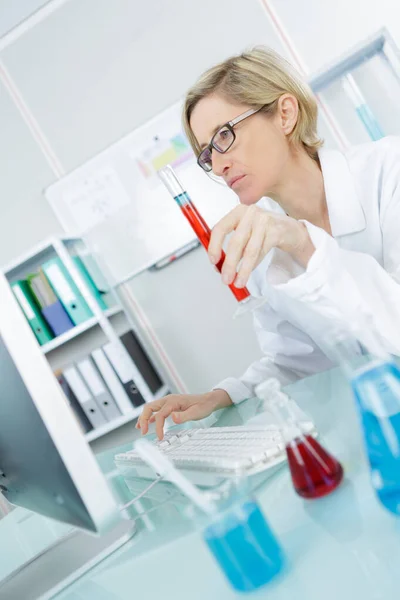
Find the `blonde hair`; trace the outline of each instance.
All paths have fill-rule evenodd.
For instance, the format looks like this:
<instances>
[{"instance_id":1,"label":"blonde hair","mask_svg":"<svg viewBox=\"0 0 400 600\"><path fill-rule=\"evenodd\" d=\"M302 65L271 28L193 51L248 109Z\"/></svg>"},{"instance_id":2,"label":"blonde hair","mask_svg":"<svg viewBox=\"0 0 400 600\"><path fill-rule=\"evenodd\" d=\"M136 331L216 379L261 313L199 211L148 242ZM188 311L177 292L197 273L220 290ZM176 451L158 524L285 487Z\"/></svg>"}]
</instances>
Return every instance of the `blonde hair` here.
<instances>
[{"instance_id":1,"label":"blonde hair","mask_svg":"<svg viewBox=\"0 0 400 600\"><path fill-rule=\"evenodd\" d=\"M323 142L317 135L317 103L310 88L288 62L272 50L264 47L258 46L237 56L232 57L206 71L187 93L184 104L183 113L183 127L194 152L198 155L201 150L190 126L190 119L197 102L215 92L232 101L255 108L263 107L263 112L273 115L277 107L278 101L283 94L288 93L296 97L299 108L298 118L295 126L288 139L295 144L302 144L304 148L311 157L316 159L318 148L322 146Z\"/></svg>"}]
</instances>

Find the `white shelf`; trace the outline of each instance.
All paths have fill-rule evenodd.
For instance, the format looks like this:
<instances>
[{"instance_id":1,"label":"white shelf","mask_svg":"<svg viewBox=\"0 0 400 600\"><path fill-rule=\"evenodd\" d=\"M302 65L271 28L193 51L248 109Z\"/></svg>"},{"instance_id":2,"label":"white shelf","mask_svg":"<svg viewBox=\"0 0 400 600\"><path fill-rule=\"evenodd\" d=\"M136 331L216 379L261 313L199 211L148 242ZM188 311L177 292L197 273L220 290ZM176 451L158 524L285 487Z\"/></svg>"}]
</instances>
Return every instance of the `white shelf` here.
<instances>
[{"instance_id":1,"label":"white shelf","mask_svg":"<svg viewBox=\"0 0 400 600\"><path fill-rule=\"evenodd\" d=\"M93 317L78 325L74 327L65 333L58 336L49 342L41 346L41 349L44 354L47 354L57 348L69 341L73 339L79 335L97 325L99 321L97 317ZM104 316L108 318L123 311L122 307L118 306L107 309L103 312Z\"/></svg>"},{"instance_id":2,"label":"white shelf","mask_svg":"<svg viewBox=\"0 0 400 600\"><path fill-rule=\"evenodd\" d=\"M6 265L3 266L1 270L6 275L11 272L19 268L36 257L42 253L54 248L55 241L58 239L53 236L50 236L36 245L28 251L18 257ZM81 240L80 238L68 237L62 238L61 236L61 240L67 243Z\"/></svg>"},{"instance_id":3,"label":"white shelf","mask_svg":"<svg viewBox=\"0 0 400 600\"><path fill-rule=\"evenodd\" d=\"M142 410L142 406L136 408L128 415L124 415L108 423L85 434L85 437L88 442L93 441L110 432L116 429L138 417Z\"/></svg>"},{"instance_id":4,"label":"white shelf","mask_svg":"<svg viewBox=\"0 0 400 600\"><path fill-rule=\"evenodd\" d=\"M144 406L142 405L134 409L129 415L124 415L104 425L85 434L85 437L88 442L95 440L108 433L114 430L131 421L140 415ZM154 395L154 400L161 398L168 392L168 386L164 384Z\"/></svg>"},{"instance_id":5,"label":"white shelf","mask_svg":"<svg viewBox=\"0 0 400 600\"><path fill-rule=\"evenodd\" d=\"M71 252L75 251L76 242L82 243L81 238L63 238L51 236L1 269L6 275L10 285L18 278L26 278L27 274L37 269L41 263L54 255L58 257L69 271L80 293L86 301L92 312L93 316L82 323L73 327L40 347L42 354L48 357L50 353L90 330L94 333L101 333L101 328L105 338L112 342L117 342L120 334L115 330L121 328L121 318L117 317L112 324L109 320L115 315L126 315L123 307L119 305L103 310L99 307L88 286L73 263ZM121 415L112 421L87 433L84 438L89 442L93 441L134 420L141 414L143 406L137 407L131 405L127 406L129 413ZM143 380L144 396L149 397L145 394L146 390L151 399L157 399L163 397L168 391L168 387L164 384L153 396ZM76 351L75 345L70 345L68 350ZM87 337L78 341L83 342L89 341ZM68 357L71 363L75 358ZM134 371L134 361L131 369ZM98 339L96 334L97 342L101 344Z\"/></svg>"}]
</instances>

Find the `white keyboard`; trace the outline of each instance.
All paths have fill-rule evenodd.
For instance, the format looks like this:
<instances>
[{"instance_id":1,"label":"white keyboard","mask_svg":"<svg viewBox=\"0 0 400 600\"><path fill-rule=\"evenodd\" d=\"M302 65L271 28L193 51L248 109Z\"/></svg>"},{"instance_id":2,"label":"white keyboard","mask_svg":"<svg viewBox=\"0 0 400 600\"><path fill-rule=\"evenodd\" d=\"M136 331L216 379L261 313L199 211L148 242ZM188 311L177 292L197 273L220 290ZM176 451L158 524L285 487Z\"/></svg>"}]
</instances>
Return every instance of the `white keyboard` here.
<instances>
[{"instance_id":1,"label":"white keyboard","mask_svg":"<svg viewBox=\"0 0 400 600\"><path fill-rule=\"evenodd\" d=\"M251 475L269 471L271 474L286 461L285 447L279 430L275 425L259 426L245 426L232 427L219 427L195 429L184 429L167 432L163 440L154 442L159 449L195 484L207 487L217 485L226 478L240 474ZM154 470L147 466L134 450L115 455L115 463L124 476L140 477L153 480L156 476ZM314 427L311 422L308 428L313 431Z\"/></svg>"}]
</instances>

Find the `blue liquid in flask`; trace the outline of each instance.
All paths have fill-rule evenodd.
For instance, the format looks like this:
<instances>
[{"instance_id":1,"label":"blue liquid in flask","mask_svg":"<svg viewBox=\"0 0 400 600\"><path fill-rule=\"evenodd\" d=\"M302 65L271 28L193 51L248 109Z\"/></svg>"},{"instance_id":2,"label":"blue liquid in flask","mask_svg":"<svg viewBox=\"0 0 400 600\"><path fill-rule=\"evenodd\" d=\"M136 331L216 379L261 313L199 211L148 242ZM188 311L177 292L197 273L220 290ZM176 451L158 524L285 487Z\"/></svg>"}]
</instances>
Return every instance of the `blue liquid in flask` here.
<instances>
[{"instance_id":1,"label":"blue liquid in flask","mask_svg":"<svg viewBox=\"0 0 400 600\"><path fill-rule=\"evenodd\" d=\"M204 537L211 551L233 587L239 591L246 592L254 590L269 582L274 576L280 572L284 563L283 553L257 504L252 500L227 510L214 522L205 529Z\"/></svg>"},{"instance_id":2,"label":"blue liquid in flask","mask_svg":"<svg viewBox=\"0 0 400 600\"><path fill-rule=\"evenodd\" d=\"M381 503L392 513L400 515L400 369L392 362L376 362L368 365L354 374L351 381L361 415L365 443L371 470L371 477L373 486Z\"/></svg>"}]
</instances>

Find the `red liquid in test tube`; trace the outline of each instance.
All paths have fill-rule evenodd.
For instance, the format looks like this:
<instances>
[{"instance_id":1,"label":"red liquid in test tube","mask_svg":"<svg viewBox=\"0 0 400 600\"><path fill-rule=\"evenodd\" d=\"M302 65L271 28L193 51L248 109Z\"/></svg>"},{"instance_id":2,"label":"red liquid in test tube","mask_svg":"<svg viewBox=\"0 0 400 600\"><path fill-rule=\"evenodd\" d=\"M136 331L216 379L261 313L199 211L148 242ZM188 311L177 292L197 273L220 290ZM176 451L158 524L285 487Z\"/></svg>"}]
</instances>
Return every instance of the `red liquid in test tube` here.
<instances>
[{"instance_id":1,"label":"red liquid in test tube","mask_svg":"<svg viewBox=\"0 0 400 600\"><path fill-rule=\"evenodd\" d=\"M158 173L159 177L175 200L183 213L189 222L199 240L206 250L208 250L211 234L211 230L191 200L189 196L180 183L173 170L170 166L162 168ZM229 286L237 301L242 302L251 296L247 288L238 288L231 284ZM223 250L218 263L215 266L220 273L226 256Z\"/></svg>"},{"instance_id":2,"label":"red liquid in test tube","mask_svg":"<svg viewBox=\"0 0 400 600\"><path fill-rule=\"evenodd\" d=\"M188 199L187 193L183 194L184 198L178 197L174 198L180 206L181 210L191 225L202 245L208 250L210 239L211 231L193 203ZM251 295L247 289L248 288L237 288L231 283L229 287L237 300L242 301ZM215 266L219 272L221 272L225 257L224 251L223 250L219 261Z\"/></svg>"}]
</instances>

